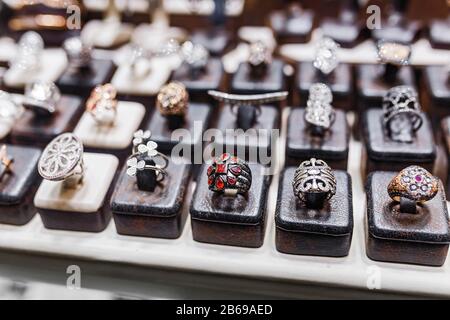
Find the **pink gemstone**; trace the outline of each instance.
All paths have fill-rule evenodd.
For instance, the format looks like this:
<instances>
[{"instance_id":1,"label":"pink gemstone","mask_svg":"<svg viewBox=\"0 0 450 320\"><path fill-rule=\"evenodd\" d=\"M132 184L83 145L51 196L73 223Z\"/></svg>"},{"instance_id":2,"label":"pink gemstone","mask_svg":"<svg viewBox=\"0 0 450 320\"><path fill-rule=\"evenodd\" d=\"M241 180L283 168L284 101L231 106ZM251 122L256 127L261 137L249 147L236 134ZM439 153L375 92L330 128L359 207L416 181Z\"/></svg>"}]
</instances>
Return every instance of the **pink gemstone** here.
<instances>
[{"instance_id":1,"label":"pink gemstone","mask_svg":"<svg viewBox=\"0 0 450 320\"><path fill-rule=\"evenodd\" d=\"M228 177L228 183L231 185L235 185L237 183L237 179L233 177Z\"/></svg>"},{"instance_id":2,"label":"pink gemstone","mask_svg":"<svg viewBox=\"0 0 450 320\"><path fill-rule=\"evenodd\" d=\"M421 182L422 180L422 176L418 175L415 177L415 179L417 182Z\"/></svg>"},{"instance_id":3,"label":"pink gemstone","mask_svg":"<svg viewBox=\"0 0 450 320\"><path fill-rule=\"evenodd\" d=\"M224 153L220 158L221 161L224 162L226 161L230 158L230 154L226 153Z\"/></svg>"},{"instance_id":4,"label":"pink gemstone","mask_svg":"<svg viewBox=\"0 0 450 320\"><path fill-rule=\"evenodd\" d=\"M216 182L216 185L217 189L221 190L224 189L225 185L221 178L218 178Z\"/></svg>"},{"instance_id":5,"label":"pink gemstone","mask_svg":"<svg viewBox=\"0 0 450 320\"><path fill-rule=\"evenodd\" d=\"M230 168L230 171L235 175L240 175L242 170L241 169L239 166L235 166L235 167Z\"/></svg>"}]
</instances>

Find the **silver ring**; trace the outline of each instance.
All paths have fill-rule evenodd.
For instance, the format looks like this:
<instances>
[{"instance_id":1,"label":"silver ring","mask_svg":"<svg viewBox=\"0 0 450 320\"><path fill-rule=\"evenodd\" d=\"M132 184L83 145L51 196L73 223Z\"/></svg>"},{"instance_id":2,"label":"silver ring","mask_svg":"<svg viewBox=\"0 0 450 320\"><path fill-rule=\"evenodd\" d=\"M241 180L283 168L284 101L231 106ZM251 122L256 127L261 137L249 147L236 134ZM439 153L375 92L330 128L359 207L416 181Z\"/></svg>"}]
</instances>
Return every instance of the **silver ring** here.
<instances>
[{"instance_id":1,"label":"silver ring","mask_svg":"<svg viewBox=\"0 0 450 320\"><path fill-rule=\"evenodd\" d=\"M301 163L295 173L293 181L293 191L295 196L302 202L306 203L309 199L322 198L329 201L336 193L336 186L337 182L332 170L325 161L313 158L308 161Z\"/></svg>"},{"instance_id":2,"label":"silver ring","mask_svg":"<svg viewBox=\"0 0 450 320\"><path fill-rule=\"evenodd\" d=\"M203 46L199 44L195 44L190 41L185 41L181 48L181 54L184 61L189 67L192 72L197 72L204 69L208 62L210 56L208 50Z\"/></svg>"},{"instance_id":3,"label":"silver ring","mask_svg":"<svg viewBox=\"0 0 450 320\"><path fill-rule=\"evenodd\" d=\"M333 95L331 90L326 84L322 83L315 83L310 86L309 93L308 101L316 101L321 102L327 104L331 104L333 101Z\"/></svg>"},{"instance_id":4,"label":"silver ring","mask_svg":"<svg viewBox=\"0 0 450 320\"><path fill-rule=\"evenodd\" d=\"M51 181L63 181L66 188L73 188L80 184L82 181L84 173L83 150L82 142L73 133L66 133L57 137L49 143L43 152L38 165L38 171L42 178Z\"/></svg>"},{"instance_id":5,"label":"silver ring","mask_svg":"<svg viewBox=\"0 0 450 320\"><path fill-rule=\"evenodd\" d=\"M268 47L261 41L256 41L250 45L249 53L248 62L251 68L251 71L254 76L262 76L266 70L268 65L272 62L272 54Z\"/></svg>"},{"instance_id":6,"label":"silver ring","mask_svg":"<svg viewBox=\"0 0 450 320\"><path fill-rule=\"evenodd\" d=\"M421 127L423 123L423 119L421 113L421 108L418 99L417 93L411 86L397 86L390 89L384 97L383 100L383 121L385 128L392 137L392 133L396 132L403 129L405 125L410 125L412 131L417 132Z\"/></svg>"},{"instance_id":7,"label":"silver ring","mask_svg":"<svg viewBox=\"0 0 450 320\"><path fill-rule=\"evenodd\" d=\"M167 174L166 169L169 163L169 157L157 151L158 145L156 142L150 140L151 135L150 131L144 131L140 130L135 132L133 142L133 152L127 161L127 174L132 177L136 176L140 171L149 170L155 171L157 178L158 183L163 180ZM153 160L156 165L148 165L146 160ZM158 161L162 161L162 163L157 163Z\"/></svg>"},{"instance_id":8,"label":"silver ring","mask_svg":"<svg viewBox=\"0 0 450 320\"><path fill-rule=\"evenodd\" d=\"M17 68L24 71L33 71L37 69L40 65L41 56L44 49L44 42L41 36L37 33L33 31L29 31L24 34L20 39L18 45L18 50L16 55L16 59L12 62L12 68Z\"/></svg>"},{"instance_id":9,"label":"silver ring","mask_svg":"<svg viewBox=\"0 0 450 320\"><path fill-rule=\"evenodd\" d=\"M83 67L88 67L91 61L92 57L92 48L84 43L83 42L80 37L73 37L64 41L63 48L68 58L70 67L74 69L85 68Z\"/></svg>"},{"instance_id":10,"label":"silver ring","mask_svg":"<svg viewBox=\"0 0 450 320\"><path fill-rule=\"evenodd\" d=\"M209 189L214 192L224 194L227 196L235 196L238 194L246 195L250 188L252 183L252 173L250 168L246 162L228 153L226 153L213 160L213 163L207 168L208 183Z\"/></svg>"},{"instance_id":11,"label":"silver ring","mask_svg":"<svg viewBox=\"0 0 450 320\"><path fill-rule=\"evenodd\" d=\"M23 102L23 106L39 114L42 114L48 116L54 114L56 111L56 107L58 102L61 98L61 93L57 86L52 82L35 82L26 84L25 92L25 96Z\"/></svg>"},{"instance_id":12,"label":"silver ring","mask_svg":"<svg viewBox=\"0 0 450 320\"><path fill-rule=\"evenodd\" d=\"M17 103L9 93L0 90L0 119L8 121L13 121L19 118L19 117L22 113L23 107Z\"/></svg>"},{"instance_id":13,"label":"silver ring","mask_svg":"<svg viewBox=\"0 0 450 320\"><path fill-rule=\"evenodd\" d=\"M337 67L339 63L337 55L337 50L339 47L335 41L330 38L324 37L318 44L316 50L315 59L313 63L314 67L319 70L324 74L329 74Z\"/></svg>"},{"instance_id":14,"label":"silver ring","mask_svg":"<svg viewBox=\"0 0 450 320\"><path fill-rule=\"evenodd\" d=\"M380 62L385 63L396 65L408 65L410 60L411 54L412 53L411 46L394 42L380 40L377 44L377 52Z\"/></svg>"}]
</instances>

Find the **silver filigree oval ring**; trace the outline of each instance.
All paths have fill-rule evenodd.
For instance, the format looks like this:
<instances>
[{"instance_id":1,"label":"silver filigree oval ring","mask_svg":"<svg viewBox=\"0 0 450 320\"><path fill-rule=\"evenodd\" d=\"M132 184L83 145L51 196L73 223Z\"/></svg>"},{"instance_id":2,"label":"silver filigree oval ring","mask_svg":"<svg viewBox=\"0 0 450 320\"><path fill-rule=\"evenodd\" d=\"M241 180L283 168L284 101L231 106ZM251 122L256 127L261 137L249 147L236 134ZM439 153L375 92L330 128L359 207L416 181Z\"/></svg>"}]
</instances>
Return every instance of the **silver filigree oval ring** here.
<instances>
[{"instance_id":1,"label":"silver filigree oval ring","mask_svg":"<svg viewBox=\"0 0 450 320\"><path fill-rule=\"evenodd\" d=\"M82 175L83 149L83 145L80 139L71 133L64 133L53 140L49 143L43 152L38 165L38 172L44 179L52 181L62 181L76 174ZM78 170L76 169L82 167Z\"/></svg>"}]
</instances>

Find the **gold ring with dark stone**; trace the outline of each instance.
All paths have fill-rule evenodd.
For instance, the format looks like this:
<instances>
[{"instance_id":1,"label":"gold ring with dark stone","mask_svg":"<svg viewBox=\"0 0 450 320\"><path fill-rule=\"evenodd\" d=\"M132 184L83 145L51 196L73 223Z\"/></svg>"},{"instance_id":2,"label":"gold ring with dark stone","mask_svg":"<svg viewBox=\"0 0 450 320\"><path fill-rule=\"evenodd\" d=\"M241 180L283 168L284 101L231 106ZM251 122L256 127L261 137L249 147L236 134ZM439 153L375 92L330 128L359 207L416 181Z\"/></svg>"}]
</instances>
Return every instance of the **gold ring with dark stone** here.
<instances>
[{"instance_id":1,"label":"gold ring with dark stone","mask_svg":"<svg viewBox=\"0 0 450 320\"><path fill-rule=\"evenodd\" d=\"M177 82L172 82L162 87L158 94L156 103L161 115L166 116L183 116L187 113L189 96L185 86L181 83Z\"/></svg>"},{"instance_id":2,"label":"gold ring with dark stone","mask_svg":"<svg viewBox=\"0 0 450 320\"><path fill-rule=\"evenodd\" d=\"M434 198L439 190L439 180L425 169L419 166L411 166L402 170L398 175L393 178L388 187L388 194L395 202L400 202L402 198L408 199L417 203L424 203Z\"/></svg>"}]
</instances>

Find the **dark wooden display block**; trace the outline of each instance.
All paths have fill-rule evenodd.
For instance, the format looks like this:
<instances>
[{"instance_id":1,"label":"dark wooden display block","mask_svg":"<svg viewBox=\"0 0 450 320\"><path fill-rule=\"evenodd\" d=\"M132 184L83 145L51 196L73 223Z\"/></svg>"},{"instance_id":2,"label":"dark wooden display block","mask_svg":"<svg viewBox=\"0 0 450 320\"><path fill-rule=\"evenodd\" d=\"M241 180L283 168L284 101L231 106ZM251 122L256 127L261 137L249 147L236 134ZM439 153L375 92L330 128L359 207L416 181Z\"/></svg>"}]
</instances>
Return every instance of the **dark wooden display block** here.
<instances>
[{"instance_id":1,"label":"dark wooden display block","mask_svg":"<svg viewBox=\"0 0 450 320\"><path fill-rule=\"evenodd\" d=\"M302 162L308 160L312 157L326 161L332 169L347 171L350 133L350 129L344 112L340 110L336 110L336 120L328 132L322 137L312 135L311 131L308 127L304 119L305 109L301 108L293 108L289 116L288 125L286 149L286 161L287 165L297 166Z\"/></svg>"},{"instance_id":2,"label":"dark wooden display block","mask_svg":"<svg viewBox=\"0 0 450 320\"><path fill-rule=\"evenodd\" d=\"M13 143L20 144L44 147L52 140L60 134L73 131L84 110L84 106L81 99L75 96L71 96L63 95L57 105L55 114L48 116L42 116L37 114L30 110L25 110L24 114L16 121L11 131L11 139Z\"/></svg>"},{"instance_id":3,"label":"dark wooden display block","mask_svg":"<svg viewBox=\"0 0 450 320\"><path fill-rule=\"evenodd\" d=\"M297 89L300 96L300 105L306 105L309 95L309 90L312 84L319 82L324 83L329 86L333 94L333 106L340 109L347 110L355 110L354 102L355 103L354 99L353 80L352 69L350 65L342 63L338 65L334 71L328 75L323 75L320 71L315 68L311 62L301 62L298 66L298 73L296 81Z\"/></svg>"},{"instance_id":4,"label":"dark wooden display block","mask_svg":"<svg viewBox=\"0 0 450 320\"><path fill-rule=\"evenodd\" d=\"M63 93L77 95L85 97L89 96L92 90L98 85L108 83L111 79L116 68L113 62L109 60L92 59L89 69L71 70L70 65L62 75L57 82L57 85Z\"/></svg>"},{"instance_id":5,"label":"dark wooden display block","mask_svg":"<svg viewBox=\"0 0 450 320\"><path fill-rule=\"evenodd\" d=\"M273 12L269 17L269 23L277 39L277 43L281 44L294 43L305 43L310 40L314 22L314 13L310 10L306 10L298 8L283 10Z\"/></svg>"},{"instance_id":6,"label":"dark wooden display block","mask_svg":"<svg viewBox=\"0 0 450 320\"><path fill-rule=\"evenodd\" d=\"M442 142L444 146L445 153L446 153L445 157L447 161L446 172L442 174L442 178L445 182L446 188L446 192L447 198L450 198L450 166L447 164L450 164L450 116L441 120L441 124L440 125L442 132Z\"/></svg>"},{"instance_id":7,"label":"dark wooden display block","mask_svg":"<svg viewBox=\"0 0 450 320\"><path fill-rule=\"evenodd\" d=\"M257 159L250 159L256 161L262 161L261 155L270 157L272 153L272 148L274 148L270 134L273 129L279 128L280 116L280 112L278 108L273 106L261 106L261 113L253 127L246 131L243 130L235 131L240 129L237 120L237 115L233 112L229 106L224 106L217 122L216 127L223 135L214 138L215 149L223 149L216 154L217 157L224 152L228 152L236 154L241 158L245 153L245 159L249 159L249 155L254 154L258 155Z\"/></svg>"},{"instance_id":8,"label":"dark wooden display block","mask_svg":"<svg viewBox=\"0 0 450 320\"><path fill-rule=\"evenodd\" d=\"M192 75L190 68L187 64L182 64L179 68L174 71L173 80L183 83L188 91L190 101L195 102L211 102L211 99L208 94L208 90L216 90L221 91L224 79L224 72L221 60L217 58L210 58L204 70L200 71L197 75Z\"/></svg>"},{"instance_id":9,"label":"dark wooden display block","mask_svg":"<svg viewBox=\"0 0 450 320\"><path fill-rule=\"evenodd\" d=\"M191 159L193 159L195 151L202 150L203 137L203 133L209 126L211 115L213 110L211 105L200 103L190 103L184 124L178 128L188 130L191 137L182 141L172 138L172 134L175 129L171 129L169 125L169 119L160 114L158 111L154 112L148 123L144 126L144 130L150 130L152 134L152 140L158 143L159 150L165 153L171 152L173 148L181 142L191 150ZM183 154L182 156L188 156Z\"/></svg>"},{"instance_id":10,"label":"dark wooden display block","mask_svg":"<svg viewBox=\"0 0 450 320\"><path fill-rule=\"evenodd\" d=\"M297 199L293 192L292 182L295 174L296 168L292 167L286 169L280 178L280 182L275 219L276 223L276 246L278 251L290 254L336 257L342 257L347 256L351 245L353 229L352 185L350 176L346 172L340 171L334 171L337 182L336 194L320 209L312 209L308 208Z\"/></svg>"},{"instance_id":11,"label":"dark wooden display block","mask_svg":"<svg viewBox=\"0 0 450 320\"><path fill-rule=\"evenodd\" d=\"M136 182L136 177L131 177L126 174L127 166L123 169L119 179L111 201L111 207L116 227L118 233L124 235L151 237L173 239L177 238L181 235L187 216L187 210L184 210L184 204L187 186L189 181L190 173L190 165L186 164L177 164L170 162L167 170L167 176L162 182L157 184L156 189L152 192L140 190Z\"/></svg>"},{"instance_id":12,"label":"dark wooden display block","mask_svg":"<svg viewBox=\"0 0 450 320\"><path fill-rule=\"evenodd\" d=\"M342 16L337 19L333 18L326 18L322 20L321 28L325 37L329 37L339 44L342 48L352 48L361 43L367 37L367 33L365 29L363 24L358 18L358 13L345 12L347 13L341 12ZM343 16L343 14L355 14L355 17L353 18Z\"/></svg>"},{"instance_id":13,"label":"dark wooden display block","mask_svg":"<svg viewBox=\"0 0 450 320\"><path fill-rule=\"evenodd\" d=\"M432 20L429 27L429 39L432 46L437 49L450 50L450 19L448 18L445 20Z\"/></svg>"},{"instance_id":14,"label":"dark wooden display block","mask_svg":"<svg viewBox=\"0 0 450 320\"><path fill-rule=\"evenodd\" d=\"M238 195L235 197L228 197L222 194L218 194L213 192L208 189L207 176L207 165L203 166L198 181L196 190L192 200L190 209L193 237L195 241L214 244L244 247L257 248L262 246L264 239L266 220L266 201L269 184L269 177L262 174L264 167L258 164L249 164L252 171L252 185L247 195Z\"/></svg>"},{"instance_id":15,"label":"dark wooden display block","mask_svg":"<svg viewBox=\"0 0 450 320\"><path fill-rule=\"evenodd\" d=\"M449 72L446 68L446 66L428 66L424 68L423 77L423 83L424 81L422 96L424 100L423 106L427 108L427 110L437 128L439 121L445 117L450 115L450 77Z\"/></svg>"},{"instance_id":16,"label":"dark wooden display block","mask_svg":"<svg viewBox=\"0 0 450 320\"><path fill-rule=\"evenodd\" d=\"M13 158L14 161L11 167L11 172L5 174L0 181L0 224L25 225L35 216L36 212L33 202L33 198L40 180L37 171L37 166L41 153L39 149L24 147L7 145L7 150L8 156Z\"/></svg>"},{"instance_id":17,"label":"dark wooden display block","mask_svg":"<svg viewBox=\"0 0 450 320\"><path fill-rule=\"evenodd\" d=\"M235 93L244 94L255 94L276 92L285 90L286 84L284 73L284 62L275 58L267 67L266 74L260 78L253 77L251 73L251 67L247 62L241 63L237 71L233 76L231 82L231 91Z\"/></svg>"},{"instance_id":18,"label":"dark wooden display block","mask_svg":"<svg viewBox=\"0 0 450 320\"><path fill-rule=\"evenodd\" d=\"M399 208L399 204L392 201L387 192L387 187L390 181L398 173L392 172L376 172L370 176L367 185L366 249L368 257L377 261L433 266L442 266L446 260L450 235L448 222L449 218L442 184L436 197L422 205L417 207L417 214L402 213Z\"/></svg>"},{"instance_id":19,"label":"dark wooden display block","mask_svg":"<svg viewBox=\"0 0 450 320\"><path fill-rule=\"evenodd\" d=\"M411 143L403 143L394 141L388 137L383 125L382 120L383 111L379 109L371 109L366 111L363 117L363 126L364 130L363 135L364 142L362 154L361 166L363 176L367 176L370 173L376 171L399 171L411 165L417 165L421 166L430 172L433 172L436 159L436 146L429 119L424 113L422 114L423 124L421 128L416 132L414 141Z\"/></svg>"}]
</instances>

